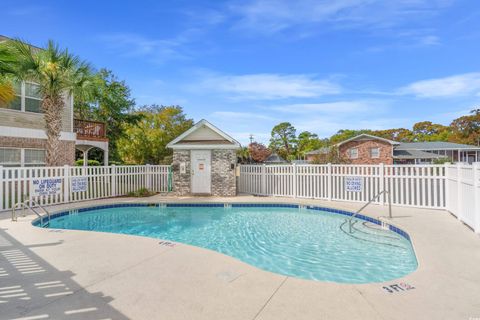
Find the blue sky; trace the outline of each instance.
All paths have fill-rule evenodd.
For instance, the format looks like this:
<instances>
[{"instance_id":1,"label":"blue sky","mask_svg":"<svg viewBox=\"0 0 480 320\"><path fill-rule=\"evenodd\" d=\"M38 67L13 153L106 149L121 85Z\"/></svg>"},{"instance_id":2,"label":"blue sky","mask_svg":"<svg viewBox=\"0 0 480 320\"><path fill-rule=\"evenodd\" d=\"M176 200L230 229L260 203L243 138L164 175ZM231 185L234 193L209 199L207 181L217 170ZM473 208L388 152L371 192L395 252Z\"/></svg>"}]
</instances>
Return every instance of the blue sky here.
<instances>
[{"instance_id":1,"label":"blue sky","mask_svg":"<svg viewBox=\"0 0 480 320\"><path fill-rule=\"evenodd\" d=\"M252 133L258 141L267 142L273 125L289 120L299 131L308 130L326 138L340 129L383 129L397 127L411 127L415 122L426 120L447 124L453 119L480 105L480 2L473 0L321 0L167 1L17 1L3 0L0 24L0 34L21 38L40 46L52 38L98 68L107 67L129 84L137 104L180 104L194 120L206 118L245 144Z\"/></svg>"}]
</instances>

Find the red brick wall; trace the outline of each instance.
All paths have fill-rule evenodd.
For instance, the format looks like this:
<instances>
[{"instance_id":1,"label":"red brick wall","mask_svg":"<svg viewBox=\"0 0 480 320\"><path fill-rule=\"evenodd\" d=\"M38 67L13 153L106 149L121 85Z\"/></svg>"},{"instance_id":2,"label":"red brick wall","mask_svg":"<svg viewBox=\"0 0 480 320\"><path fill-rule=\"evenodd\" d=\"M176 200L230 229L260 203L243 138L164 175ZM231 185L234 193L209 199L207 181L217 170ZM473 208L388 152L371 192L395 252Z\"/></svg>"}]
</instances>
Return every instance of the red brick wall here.
<instances>
[{"instance_id":1,"label":"red brick wall","mask_svg":"<svg viewBox=\"0 0 480 320\"><path fill-rule=\"evenodd\" d=\"M382 163L387 164L393 164L393 160L392 153L393 149L392 145L386 142L379 140L362 140L358 141L351 141L344 144L339 147L340 154L352 164L378 164ZM351 148L358 148L358 159L350 159L348 151ZM380 150L380 154L379 158L371 158L370 149L378 147Z\"/></svg>"},{"instance_id":2,"label":"red brick wall","mask_svg":"<svg viewBox=\"0 0 480 320\"><path fill-rule=\"evenodd\" d=\"M0 136L0 147L25 148L31 148L46 149L46 140L44 139L21 138ZM60 165L74 165L75 159L75 141L60 141Z\"/></svg>"}]
</instances>

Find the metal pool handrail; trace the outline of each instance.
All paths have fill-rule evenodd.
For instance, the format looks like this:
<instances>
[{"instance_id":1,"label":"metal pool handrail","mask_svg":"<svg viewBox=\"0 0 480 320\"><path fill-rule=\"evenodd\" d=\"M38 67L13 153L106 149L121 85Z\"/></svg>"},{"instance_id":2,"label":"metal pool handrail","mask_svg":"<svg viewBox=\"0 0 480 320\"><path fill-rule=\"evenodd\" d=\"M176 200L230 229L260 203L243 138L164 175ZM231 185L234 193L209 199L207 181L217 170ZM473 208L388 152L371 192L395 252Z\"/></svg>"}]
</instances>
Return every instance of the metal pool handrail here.
<instances>
[{"instance_id":1,"label":"metal pool handrail","mask_svg":"<svg viewBox=\"0 0 480 320\"><path fill-rule=\"evenodd\" d=\"M391 200L391 196L390 192L386 190L382 190L373 197L363 206L358 210L348 219L349 225L349 233L352 233L352 222L353 218L357 216L360 212L368 206L379 197L383 194L387 194L388 196L389 216L390 220L392 217Z\"/></svg>"},{"instance_id":2,"label":"metal pool handrail","mask_svg":"<svg viewBox=\"0 0 480 320\"><path fill-rule=\"evenodd\" d=\"M27 199L26 201L17 203L13 208L12 211L12 221L17 221L17 218L16 209L20 206L24 211L26 207L27 208L29 209L37 215L40 219L41 226L43 226L43 220L44 216L43 216L33 207L36 206L43 210L44 212L47 216L48 220L48 225L50 222L50 212L33 199Z\"/></svg>"}]
</instances>

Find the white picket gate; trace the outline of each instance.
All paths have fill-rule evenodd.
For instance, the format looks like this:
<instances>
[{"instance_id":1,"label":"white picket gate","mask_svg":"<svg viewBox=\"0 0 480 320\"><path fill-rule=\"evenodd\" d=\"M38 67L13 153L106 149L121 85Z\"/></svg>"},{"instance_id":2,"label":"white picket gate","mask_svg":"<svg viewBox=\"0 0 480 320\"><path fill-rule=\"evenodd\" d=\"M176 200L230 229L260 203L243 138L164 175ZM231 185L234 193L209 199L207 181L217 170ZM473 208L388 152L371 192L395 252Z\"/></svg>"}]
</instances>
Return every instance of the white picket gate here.
<instances>
[{"instance_id":1,"label":"white picket gate","mask_svg":"<svg viewBox=\"0 0 480 320\"><path fill-rule=\"evenodd\" d=\"M11 209L18 203L28 199L34 200L41 205L57 204L77 201L90 200L127 195L142 188L157 192L166 192L171 191L172 179L170 165L145 165L143 166L97 166L75 167L70 166L56 167L0 167L0 211ZM33 196L32 181L37 181L43 179L58 179L58 191L46 196ZM82 177L86 185L85 191L75 191L71 183Z\"/></svg>"},{"instance_id":2,"label":"white picket gate","mask_svg":"<svg viewBox=\"0 0 480 320\"><path fill-rule=\"evenodd\" d=\"M239 192L243 193L266 196L277 196L358 202L366 202L383 190L388 191L393 205L438 209L447 209L472 228L480 232L480 164L470 165L371 165L293 165L241 165L238 186ZM357 192L347 191L345 185L350 178L361 179L362 188ZM374 202L383 204L387 202L388 195L384 194Z\"/></svg>"}]
</instances>

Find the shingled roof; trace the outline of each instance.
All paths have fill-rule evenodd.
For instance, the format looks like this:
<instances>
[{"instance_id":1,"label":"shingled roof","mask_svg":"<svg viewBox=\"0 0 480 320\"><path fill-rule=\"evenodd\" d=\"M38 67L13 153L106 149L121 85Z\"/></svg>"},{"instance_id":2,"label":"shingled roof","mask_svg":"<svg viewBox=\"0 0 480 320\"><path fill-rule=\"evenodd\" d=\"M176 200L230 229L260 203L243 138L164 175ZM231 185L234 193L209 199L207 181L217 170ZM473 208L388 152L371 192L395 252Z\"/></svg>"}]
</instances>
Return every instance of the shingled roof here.
<instances>
[{"instance_id":1,"label":"shingled roof","mask_svg":"<svg viewBox=\"0 0 480 320\"><path fill-rule=\"evenodd\" d=\"M405 143L401 143L395 147L395 150L460 150L480 150L480 146L476 146L463 144L439 141L434 141L430 142L421 142Z\"/></svg>"},{"instance_id":2,"label":"shingled roof","mask_svg":"<svg viewBox=\"0 0 480 320\"><path fill-rule=\"evenodd\" d=\"M396 148L393 152L393 158L396 159L439 159L445 157L431 152L427 152L420 150L396 150Z\"/></svg>"}]
</instances>

